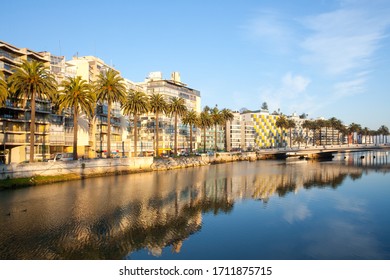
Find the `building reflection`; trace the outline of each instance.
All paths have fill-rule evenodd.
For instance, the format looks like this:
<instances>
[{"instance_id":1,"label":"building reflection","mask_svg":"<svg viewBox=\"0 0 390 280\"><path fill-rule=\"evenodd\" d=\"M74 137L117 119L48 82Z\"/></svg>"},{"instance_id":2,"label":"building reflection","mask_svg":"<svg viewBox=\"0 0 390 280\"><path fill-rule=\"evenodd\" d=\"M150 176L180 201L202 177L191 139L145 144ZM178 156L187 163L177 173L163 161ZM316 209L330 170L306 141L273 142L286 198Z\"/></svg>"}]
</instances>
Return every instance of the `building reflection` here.
<instances>
[{"instance_id":1,"label":"building reflection","mask_svg":"<svg viewBox=\"0 0 390 280\"><path fill-rule=\"evenodd\" d=\"M165 248L170 248L172 253L179 253L186 244L186 240L194 233L201 231L203 215L208 213L216 215L222 213L229 214L237 200L254 199L266 204L274 196L282 197L289 193L296 193L301 189L339 187L346 178L359 179L367 172L388 172L390 168L387 161L389 156L385 155L362 159L358 154L349 159L345 156L337 158L332 162L324 163L300 161L294 162L268 161L231 163L197 168L154 173L135 174L128 176L108 177L27 189L20 193L9 193L7 198L1 201L1 210L11 209L12 215L0 217L0 225L7 229L0 232L0 259L116 259L131 258L132 253L145 249L154 256L160 256ZM25 207L28 211L19 210Z\"/></svg>"}]
</instances>

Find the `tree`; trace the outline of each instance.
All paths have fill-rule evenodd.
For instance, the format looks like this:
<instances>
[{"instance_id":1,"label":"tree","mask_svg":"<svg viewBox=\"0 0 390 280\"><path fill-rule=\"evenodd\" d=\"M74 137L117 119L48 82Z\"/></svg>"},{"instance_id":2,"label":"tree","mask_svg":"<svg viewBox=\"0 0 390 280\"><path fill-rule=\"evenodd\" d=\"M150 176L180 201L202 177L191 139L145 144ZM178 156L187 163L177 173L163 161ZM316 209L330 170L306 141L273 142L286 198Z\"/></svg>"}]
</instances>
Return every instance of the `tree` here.
<instances>
[{"instance_id":1,"label":"tree","mask_svg":"<svg viewBox=\"0 0 390 280\"><path fill-rule=\"evenodd\" d=\"M364 127L361 131L364 136L364 141L366 145L368 141L367 140L367 136L369 135L369 131L368 127Z\"/></svg>"},{"instance_id":2,"label":"tree","mask_svg":"<svg viewBox=\"0 0 390 280\"><path fill-rule=\"evenodd\" d=\"M111 157L111 107L114 102L118 102L122 104L125 100L126 94L126 88L124 83L124 79L120 76L119 72L112 69L108 69L108 70L100 73L97 80L94 85L96 94L97 101L107 102L107 157Z\"/></svg>"},{"instance_id":3,"label":"tree","mask_svg":"<svg viewBox=\"0 0 390 280\"><path fill-rule=\"evenodd\" d=\"M206 153L206 129L211 127L213 124L211 117L209 113L209 108L206 106L200 114L199 119L199 124L198 124L201 129L203 129L203 152Z\"/></svg>"},{"instance_id":4,"label":"tree","mask_svg":"<svg viewBox=\"0 0 390 280\"><path fill-rule=\"evenodd\" d=\"M222 123L220 111L218 110L217 105L212 109L210 110L210 114L212 122L214 126L214 143L215 141L214 149L216 153L218 148L217 145L217 131L218 125L220 125Z\"/></svg>"},{"instance_id":5,"label":"tree","mask_svg":"<svg viewBox=\"0 0 390 280\"><path fill-rule=\"evenodd\" d=\"M388 141L385 141L385 136L388 136L389 134L389 130L387 126L383 125L382 124L378 130L378 132L381 136L382 134L382 139L383 139L382 143L386 143Z\"/></svg>"},{"instance_id":6,"label":"tree","mask_svg":"<svg viewBox=\"0 0 390 280\"><path fill-rule=\"evenodd\" d=\"M268 104L265 102L263 102L261 108L261 110L265 110L268 111Z\"/></svg>"},{"instance_id":7,"label":"tree","mask_svg":"<svg viewBox=\"0 0 390 280\"><path fill-rule=\"evenodd\" d=\"M331 139L331 143L333 146L334 142L333 144L334 134L334 130L338 128L341 124L341 121L334 117L333 117L328 120L329 122L329 124L331 128L332 134Z\"/></svg>"},{"instance_id":8,"label":"tree","mask_svg":"<svg viewBox=\"0 0 390 280\"><path fill-rule=\"evenodd\" d=\"M4 106L9 94L8 86L5 80L4 76L2 72L0 72L0 106Z\"/></svg>"},{"instance_id":9,"label":"tree","mask_svg":"<svg viewBox=\"0 0 390 280\"><path fill-rule=\"evenodd\" d=\"M147 95L143 92L138 91L130 90L123 103L122 106L123 113L127 115L133 115L134 125L134 156L137 157L138 155L137 151L138 131L138 120L139 116L143 114L148 113L149 109L149 100Z\"/></svg>"},{"instance_id":10,"label":"tree","mask_svg":"<svg viewBox=\"0 0 390 280\"><path fill-rule=\"evenodd\" d=\"M351 123L348 128L348 132L349 132L351 136L352 134L352 143L355 143L354 134L354 133L358 133L362 130L360 125L359 124Z\"/></svg>"},{"instance_id":11,"label":"tree","mask_svg":"<svg viewBox=\"0 0 390 280\"><path fill-rule=\"evenodd\" d=\"M182 118L186 114L187 110L184 99L180 97L172 97L169 102L168 105L168 110L171 115L174 115L174 127L175 131L174 138L174 155L177 155L177 146L178 142L177 140L178 132L177 127L178 121L178 117Z\"/></svg>"},{"instance_id":12,"label":"tree","mask_svg":"<svg viewBox=\"0 0 390 280\"><path fill-rule=\"evenodd\" d=\"M278 128L281 129L281 137L282 135L281 140L283 146L284 140L284 136L283 138L284 130L287 126L287 119L284 115L280 115L278 119L276 121L276 123L275 123Z\"/></svg>"},{"instance_id":13,"label":"tree","mask_svg":"<svg viewBox=\"0 0 390 280\"><path fill-rule=\"evenodd\" d=\"M325 121L322 119L317 119L319 120L315 120L316 128L317 129L319 130L320 146L322 146L322 128L325 127Z\"/></svg>"},{"instance_id":14,"label":"tree","mask_svg":"<svg viewBox=\"0 0 390 280\"><path fill-rule=\"evenodd\" d=\"M220 111L221 119L221 125L225 126L224 127L225 134L224 145L225 151L228 151L227 142L227 123L232 121L234 119L234 115L232 111L229 109L228 109L225 108Z\"/></svg>"},{"instance_id":15,"label":"tree","mask_svg":"<svg viewBox=\"0 0 390 280\"><path fill-rule=\"evenodd\" d=\"M72 109L73 113L74 130L73 149L73 159L77 160L78 156L77 151L77 144L78 122L78 116L84 113L89 117L92 117L95 105L95 96L92 92L89 84L79 76L73 78L67 78L61 85L63 94L59 96L58 104L60 113L64 109L68 108Z\"/></svg>"},{"instance_id":16,"label":"tree","mask_svg":"<svg viewBox=\"0 0 390 280\"><path fill-rule=\"evenodd\" d=\"M166 101L165 100L164 96L158 93L151 93L153 94L149 96L149 99L150 111L155 114L155 156L158 156L159 138L159 115L160 113L165 114L168 112L168 106Z\"/></svg>"},{"instance_id":17,"label":"tree","mask_svg":"<svg viewBox=\"0 0 390 280\"><path fill-rule=\"evenodd\" d=\"M289 120L288 118L287 123L285 128L289 129L290 147L291 149L292 145L292 129L296 127L296 124L294 120L290 119Z\"/></svg>"},{"instance_id":18,"label":"tree","mask_svg":"<svg viewBox=\"0 0 390 280\"><path fill-rule=\"evenodd\" d=\"M29 99L30 101L31 114L30 133L30 162L34 161L35 130L35 128L36 99L50 99L54 94L57 89L57 84L53 75L49 73L49 70L42 62L34 61L24 61L20 67L9 77L10 88L12 93L16 99L24 100L25 105Z\"/></svg>"},{"instance_id":19,"label":"tree","mask_svg":"<svg viewBox=\"0 0 390 280\"><path fill-rule=\"evenodd\" d=\"M189 111L188 110L182 120L183 124L188 125L190 129L190 154L192 153L193 141L192 142L193 127L197 125L198 123L199 122L197 113L193 110Z\"/></svg>"},{"instance_id":20,"label":"tree","mask_svg":"<svg viewBox=\"0 0 390 280\"><path fill-rule=\"evenodd\" d=\"M302 125L302 128L306 130L306 139L309 139L309 135L308 131L311 129L312 125L312 121L308 120L305 120ZM307 145L307 142L306 143Z\"/></svg>"}]
</instances>

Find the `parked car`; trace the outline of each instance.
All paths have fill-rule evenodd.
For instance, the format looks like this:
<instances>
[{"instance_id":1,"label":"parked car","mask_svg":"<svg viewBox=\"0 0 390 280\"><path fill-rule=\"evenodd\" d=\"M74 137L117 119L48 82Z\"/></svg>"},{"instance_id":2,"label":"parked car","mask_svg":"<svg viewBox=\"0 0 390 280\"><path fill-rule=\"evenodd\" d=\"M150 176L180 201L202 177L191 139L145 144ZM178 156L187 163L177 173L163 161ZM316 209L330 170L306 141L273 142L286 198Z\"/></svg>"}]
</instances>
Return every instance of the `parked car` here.
<instances>
[{"instance_id":1,"label":"parked car","mask_svg":"<svg viewBox=\"0 0 390 280\"><path fill-rule=\"evenodd\" d=\"M69 161L74 160L73 155L73 153L56 153L53 159L51 160L49 160L49 162L64 161Z\"/></svg>"}]
</instances>

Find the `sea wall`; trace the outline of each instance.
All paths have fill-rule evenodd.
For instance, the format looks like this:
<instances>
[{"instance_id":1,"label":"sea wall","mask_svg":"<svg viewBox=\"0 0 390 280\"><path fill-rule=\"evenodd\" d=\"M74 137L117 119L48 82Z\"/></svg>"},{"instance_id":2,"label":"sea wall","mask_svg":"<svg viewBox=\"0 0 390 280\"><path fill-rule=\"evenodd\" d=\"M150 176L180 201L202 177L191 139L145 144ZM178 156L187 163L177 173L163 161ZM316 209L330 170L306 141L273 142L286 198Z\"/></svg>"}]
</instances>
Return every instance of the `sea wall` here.
<instances>
[{"instance_id":1,"label":"sea wall","mask_svg":"<svg viewBox=\"0 0 390 280\"><path fill-rule=\"evenodd\" d=\"M34 163L28 163L4 165L0 165L0 179L28 178L38 176L46 176L77 175L81 177L86 177L101 176L115 174L122 174L136 172L151 171L151 166L153 162L153 157L140 157L136 158L101 159L99 159L72 161L65 161Z\"/></svg>"},{"instance_id":2,"label":"sea wall","mask_svg":"<svg viewBox=\"0 0 390 280\"><path fill-rule=\"evenodd\" d=\"M253 161L257 160L256 153L249 153L251 152L243 153L229 153L217 153L212 155L202 154L196 157L187 157L169 158L155 159L151 166L152 170L168 170L184 168L190 167L203 166L211 164L215 164L236 161Z\"/></svg>"}]
</instances>

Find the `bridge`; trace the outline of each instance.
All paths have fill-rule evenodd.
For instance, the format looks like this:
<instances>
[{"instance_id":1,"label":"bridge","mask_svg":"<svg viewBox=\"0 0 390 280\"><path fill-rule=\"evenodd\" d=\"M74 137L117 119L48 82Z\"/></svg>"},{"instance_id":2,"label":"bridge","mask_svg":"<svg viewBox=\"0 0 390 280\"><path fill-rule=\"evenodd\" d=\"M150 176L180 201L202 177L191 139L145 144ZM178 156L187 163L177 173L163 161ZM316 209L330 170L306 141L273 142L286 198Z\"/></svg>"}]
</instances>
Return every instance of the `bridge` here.
<instances>
[{"instance_id":1,"label":"bridge","mask_svg":"<svg viewBox=\"0 0 390 280\"><path fill-rule=\"evenodd\" d=\"M379 145L357 144L351 144L349 145L335 145L306 147L269 149L262 149L256 152L260 157L265 159L268 158L285 159L294 157L304 159L302 158L319 159L332 158L334 153L341 153L369 151L383 149L390 149L390 145Z\"/></svg>"}]
</instances>

